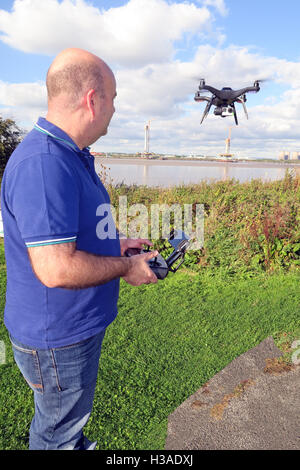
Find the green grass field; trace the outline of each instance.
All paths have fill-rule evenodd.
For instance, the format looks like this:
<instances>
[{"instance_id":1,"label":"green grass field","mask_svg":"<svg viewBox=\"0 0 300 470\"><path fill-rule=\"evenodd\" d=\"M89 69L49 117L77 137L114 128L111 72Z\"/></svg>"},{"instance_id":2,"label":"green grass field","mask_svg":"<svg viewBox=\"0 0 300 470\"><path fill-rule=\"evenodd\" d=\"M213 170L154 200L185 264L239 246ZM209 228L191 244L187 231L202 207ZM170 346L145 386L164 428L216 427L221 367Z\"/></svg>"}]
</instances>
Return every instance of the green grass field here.
<instances>
[{"instance_id":1,"label":"green grass field","mask_svg":"<svg viewBox=\"0 0 300 470\"><path fill-rule=\"evenodd\" d=\"M256 345L268 336L273 335L278 345L299 339L299 271L269 275L262 273L249 279L219 275L216 271L195 273L183 269L175 275L170 274L165 281L161 281L156 285L133 287L122 281L121 286L118 317L108 329L103 346L93 412L85 431L88 438L98 441L97 449L151 449L156 450L163 449L166 436L168 415L188 397L236 357ZM6 363L0 366L0 450L28 449L28 432L33 413L33 395L15 365L3 321L6 276L3 243L0 241L0 339L6 343Z\"/></svg>"}]
</instances>

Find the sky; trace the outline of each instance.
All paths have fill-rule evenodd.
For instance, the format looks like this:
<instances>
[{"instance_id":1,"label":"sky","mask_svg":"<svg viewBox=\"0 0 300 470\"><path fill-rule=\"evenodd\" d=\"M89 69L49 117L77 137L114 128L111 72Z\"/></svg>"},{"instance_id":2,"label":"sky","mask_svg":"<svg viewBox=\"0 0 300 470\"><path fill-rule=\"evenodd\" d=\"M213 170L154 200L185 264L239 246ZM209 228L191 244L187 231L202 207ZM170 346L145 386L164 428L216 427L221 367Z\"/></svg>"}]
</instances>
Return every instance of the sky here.
<instances>
[{"instance_id":1,"label":"sky","mask_svg":"<svg viewBox=\"0 0 300 470\"><path fill-rule=\"evenodd\" d=\"M45 84L46 73L54 57L66 47L78 47L89 50L105 60L115 74L117 85L116 111L107 134L92 145L92 151L136 153L144 151L144 128L150 120L150 151L167 154L192 155L217 155L225 151L225 142L231 127L231 151L238 157L277 158L281 151L300 151L300 34L299 30L300 0L178 0L0 0L0 116L14 119L23 130L30 130L39 117L47 114L47 100ZM233 117L220 118L211 112L201 126L200 122L205 104L193 101L201 78L205 78L206 83L218 88L226 86L235 89L253 85L255 79L269 79L262 83L260 93L247 95L248 121L241 105L237 104L239 126L235 125Z\"/></svg>"}]
</instances>

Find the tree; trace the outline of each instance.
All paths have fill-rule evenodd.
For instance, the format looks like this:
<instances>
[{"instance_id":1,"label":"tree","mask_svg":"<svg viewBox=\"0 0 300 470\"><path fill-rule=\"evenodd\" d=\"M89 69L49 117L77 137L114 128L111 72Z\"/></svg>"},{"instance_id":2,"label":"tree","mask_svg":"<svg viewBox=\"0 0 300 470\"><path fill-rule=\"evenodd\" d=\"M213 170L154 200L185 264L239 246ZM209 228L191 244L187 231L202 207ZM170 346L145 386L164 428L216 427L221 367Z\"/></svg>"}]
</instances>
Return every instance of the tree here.
<instances>
[{"instance_id":1,"label":"tree","mask_svg":"<svg viewBox=\"0 0 300 470\"><path fill-rule=\"evenodd\" d=\"M16 124L12 119L3 119L0 115L0 178L2 177L4 170L10 156L17 146L21 141L23 137L24 133Z\"/></svg>"}]
</instances>

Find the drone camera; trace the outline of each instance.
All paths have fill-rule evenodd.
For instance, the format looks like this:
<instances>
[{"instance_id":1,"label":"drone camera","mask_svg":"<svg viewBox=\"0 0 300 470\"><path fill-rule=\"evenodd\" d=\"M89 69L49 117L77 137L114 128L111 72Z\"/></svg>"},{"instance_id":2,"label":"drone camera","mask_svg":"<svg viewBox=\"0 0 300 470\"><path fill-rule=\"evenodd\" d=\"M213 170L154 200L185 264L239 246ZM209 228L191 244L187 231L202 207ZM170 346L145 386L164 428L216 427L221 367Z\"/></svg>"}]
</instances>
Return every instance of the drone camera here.
<instances>
[{"instance_id":1,"label":"drone camera","mask_svg":"<svg viewBox=\"0 0 300 470\"><path fill-rule=\"evenodd\" d=\"M222 111L222 117L225 117L231 115L233 112L233 108L231 107L226 107L228 108L223 108Z\"/></svg>"},{"instance_id":2,"label":"drone camera","mask_svg":"<svg viewBox=\"0 0 300 470\"><path fill-rule=\"evenodd\" d=\"M226 107L216 107L214 111L214 114L218 116L224 117L232 115L233 111L234 112L232 107L230 106Z\"/></svg>"},{"instance_id":3,"label":"drone camera","mask_svg":"<svg viewBox=\"0 0 300 470\"><path fill-rule=\"evenodd\" d=\"M218 116L221 116L222 114L222 108L218 107L216 107L214 111L214 114Z\"/></svg>"}]
</instances>

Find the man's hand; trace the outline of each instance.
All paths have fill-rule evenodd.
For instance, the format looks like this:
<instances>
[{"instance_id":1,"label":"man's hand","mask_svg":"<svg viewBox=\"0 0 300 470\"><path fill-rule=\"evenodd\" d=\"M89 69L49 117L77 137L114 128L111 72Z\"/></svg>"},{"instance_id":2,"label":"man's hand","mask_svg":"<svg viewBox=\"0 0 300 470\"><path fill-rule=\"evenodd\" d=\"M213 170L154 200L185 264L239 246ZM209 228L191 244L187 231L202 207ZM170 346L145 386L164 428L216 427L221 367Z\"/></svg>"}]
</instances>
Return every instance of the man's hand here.
<instances>
[{"instance_id":1,"label":"man's hand","mask_svg":"<svg viewBox=\"0 0 300 470\"><path fill-rule=\"evenodd\" d=\"M129 269L127 273L123 278L126 282L134 286L138 286L144 284L157 283L157 278L149 266L147 261L148 261L158 255L158 251L153 251L155 252L150 252L144 253L137 255L132 256L127 260L130 260L130 265ZM136 246L132 247L130 248L136 248Z\"/></svg>"},{"instance_id":2,"label":"man's hand","mask_svg":"<svg viewBox=\"0 0 300 470\"><path fill-rule=\"evenodd\" d=\"M133 248L142 249L143 245L152 246L154 245L148 240L146 239L134 239L120 238L121 256L125 256L124 255L128 248Z\"/></svg>"}]
</instances>

